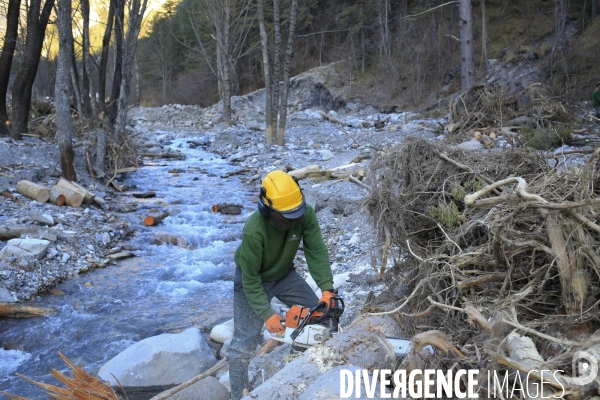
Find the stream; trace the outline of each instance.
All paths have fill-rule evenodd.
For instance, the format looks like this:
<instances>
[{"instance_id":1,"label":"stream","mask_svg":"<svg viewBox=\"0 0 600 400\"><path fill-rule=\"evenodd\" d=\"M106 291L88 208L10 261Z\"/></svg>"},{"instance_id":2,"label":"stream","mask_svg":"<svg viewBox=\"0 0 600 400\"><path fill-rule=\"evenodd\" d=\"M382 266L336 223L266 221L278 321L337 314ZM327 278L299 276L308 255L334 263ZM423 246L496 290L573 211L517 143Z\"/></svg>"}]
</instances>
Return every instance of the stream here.
<instances>
[{"instance_id":1,"label":"stream","mask_svg":"<svg viewBox=\"0 0 600 400\"><path fill-rule=\"evenodd\" d=\"M129 222L134 233L126 243L134 245L136 257L120 261L103 269L97 269L56 286L65 295L45 295L37 306L57 309L54 315L27 319L3 319L0 324L0 390L34 399L48 399L42 389L16 376L17 372L37 381L63 386L50 373L51 367L72 377L70 369L59 357L58 351L94 376L103 364L119 353L142 339L168 332L176 332L192 326L202 328L211 327L232 317L232 282L234 270L233 255L240 241L243 224L254 208L255 192L245 189L236 175L222 180L221 175L237 169L219 157L195 146L192 139L174 139L168 147L186 154L186 160L145 159L144 165L124 180L132 192L156 192L155 198L138 199L128 195L127 203L137 202L138 212L119 215ZM141 222L146 210L154 208L169 210L170 215L159 225L147 227ZM225 202L245 205L241 215L228 215L211 212L211 205Z\"/></svg>"}]
</instances>

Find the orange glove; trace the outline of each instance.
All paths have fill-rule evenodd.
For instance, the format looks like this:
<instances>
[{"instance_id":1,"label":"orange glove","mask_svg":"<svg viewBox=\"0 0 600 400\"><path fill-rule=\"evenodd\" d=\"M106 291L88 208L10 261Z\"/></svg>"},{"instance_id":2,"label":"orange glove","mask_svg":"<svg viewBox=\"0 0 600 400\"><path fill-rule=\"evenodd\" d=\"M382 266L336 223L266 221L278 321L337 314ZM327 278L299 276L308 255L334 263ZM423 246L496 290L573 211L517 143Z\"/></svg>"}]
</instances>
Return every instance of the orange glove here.
<instances>
[{"instance_id":1,"label":"orange glove","mask_svg":"<svg viewBox=\"0 0 600 400\"><path fill-rule=\"evenodd\" d=\"M281 333L285 330L282 324L283 319L280 315L276 314L274 314L266 321L266 325L267 329L270 333Z\"/></svg>"},{"instance_id":2,"label":"orange glove","mask_svg":"<svg viewBox=\"0 0 600 400\"><path fill-rule=\"evenodd\" d=\"M319 302L325 302L327 307L330 307L330 299L334 296L334 292L332 291L328 291L328 290L322 292L322 296Z\"/></svg>"}]
</instances>

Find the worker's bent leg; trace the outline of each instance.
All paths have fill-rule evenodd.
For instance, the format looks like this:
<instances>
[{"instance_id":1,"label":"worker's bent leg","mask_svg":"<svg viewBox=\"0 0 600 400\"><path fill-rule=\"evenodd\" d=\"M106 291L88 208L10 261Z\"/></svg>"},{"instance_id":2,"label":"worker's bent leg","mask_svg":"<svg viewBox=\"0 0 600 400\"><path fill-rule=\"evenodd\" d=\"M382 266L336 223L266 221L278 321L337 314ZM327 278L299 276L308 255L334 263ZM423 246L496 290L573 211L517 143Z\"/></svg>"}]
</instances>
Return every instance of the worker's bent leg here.
<instances>
[{"instance_id":1,"label":"worker's bent leg","mask_svg":"<svg viewBox=\"0 0 600 400\"><path fill-rule=\"evenodd\" d=\"M319 299L312 289L300 275L296 271L292 269L288 275L275 283L272 289L272 294L289 307L295 305L299 305L305 307L312 307L318 303Z\"/></svg>"},{"instance_id":2,"label":"worker's bent leg","mask_svg":"<svg viewBox=\"0 0 600 400\"><path fill-rule=\"evenodd\" d=\"M227 355L229 363L229 369L231 388L231 400L237 400L242 398L242 393L244 389L249 389L248 378L248 367L250 360L253 356L257 346L261 339L261 332L264 322L261 317L256 314L248 302L244 293L242 282L242 276L241 271L237 267L234 282L234 333L232 343Z\"/></svg>"},{"instance_id":3,"label":"worker's bent leg","mask_svg":"<svg viewBox=\"0 0 600 400\"><path fill-rule=\"evenodd\" d=\"M596 118L600 119L600 107L595 107L596 114ZM600 121L596 120L596 124L600 124Z\"/></svg>"}]
</instances>

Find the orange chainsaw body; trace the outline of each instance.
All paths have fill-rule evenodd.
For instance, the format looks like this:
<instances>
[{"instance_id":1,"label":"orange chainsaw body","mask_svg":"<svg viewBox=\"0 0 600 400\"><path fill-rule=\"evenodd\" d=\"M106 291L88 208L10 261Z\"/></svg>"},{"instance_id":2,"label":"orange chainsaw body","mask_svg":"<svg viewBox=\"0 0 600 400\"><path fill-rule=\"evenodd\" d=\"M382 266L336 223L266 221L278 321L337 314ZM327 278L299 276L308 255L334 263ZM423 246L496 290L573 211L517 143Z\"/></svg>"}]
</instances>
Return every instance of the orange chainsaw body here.
<instances>
[{"instance_id":1,"label":"orange chainsaw body","mask_svg":"<svg viewBox=\"0 0 600 400\"><path fill-rule=\"evenodd\" d=\"M285 327L288 328L296 329L302 320L306 317L310 310L310 308L302 307L298 305L293 305L289 310L286 315ZM309 321L306 322L309 324L313 323L317 320L324 314L316 310L311 316Z\"/></svg>"}]
</instances>

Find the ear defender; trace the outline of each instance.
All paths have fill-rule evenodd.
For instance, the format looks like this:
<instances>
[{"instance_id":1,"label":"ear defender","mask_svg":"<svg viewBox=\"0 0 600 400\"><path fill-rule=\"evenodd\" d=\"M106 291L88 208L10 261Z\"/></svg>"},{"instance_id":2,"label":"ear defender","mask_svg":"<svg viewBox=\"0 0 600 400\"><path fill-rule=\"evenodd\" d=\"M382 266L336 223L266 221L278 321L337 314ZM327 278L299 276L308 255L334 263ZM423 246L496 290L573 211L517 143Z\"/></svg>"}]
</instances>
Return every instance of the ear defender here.
<instances>
[{"instance_id":1,"label":"ear defender","mask_svg":"<svg viewBox=\"0 0 600 400\"><path fill-rule=\"evenodd\" d=\"M270 210L269 206L266 205L263 199L264 198L266 198L266 190L262 185L260 189L259 198L257 203L258 207L258 210L261 215L266 216L268 215Z\"/></svg>"}]
</instances>

